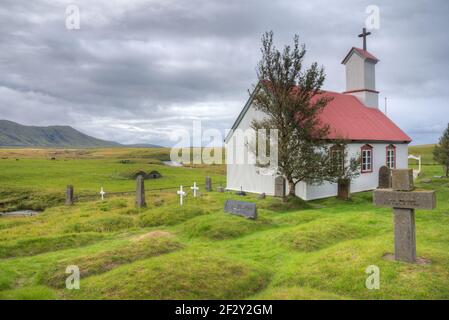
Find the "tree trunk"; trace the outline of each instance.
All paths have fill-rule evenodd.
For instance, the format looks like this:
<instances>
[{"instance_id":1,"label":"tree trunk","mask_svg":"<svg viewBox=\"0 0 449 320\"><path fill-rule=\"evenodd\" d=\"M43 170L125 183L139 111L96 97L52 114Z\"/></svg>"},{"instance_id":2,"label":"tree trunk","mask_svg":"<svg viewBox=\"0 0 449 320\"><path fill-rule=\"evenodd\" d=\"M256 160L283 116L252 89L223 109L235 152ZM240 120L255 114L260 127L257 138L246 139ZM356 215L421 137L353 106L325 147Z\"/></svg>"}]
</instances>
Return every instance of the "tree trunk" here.
<instances>
[{"instance_id":1,"label":"tree trunk","mask_svg":"<svg viewBox=\"0 0 449 320\"><path fill-rule=\"evenodd\" d=\"M288 182L289 186L289 192L288 196L295 196L295 186L294 182L289 180Z\"/></svg>"},{"instance_id":2,"label":"tree trunk","mask_svg":"<svg viewBox=\"0 0 449 320\"><path fill-rule=\"evenodd\" d=\"M350 196L350 180L348 179L339 179L338 182L338 189L337 198L343 200L349 200Z\"/></svg>"},{"instance_id":3,"label":"tree trunk","mask_svg":"<svg viewBox=\"0 0 449 320\"><path fill-rule=\"evenodd\" d=\"M449 166L446 166L446 177L448 177L449 175Z\"/></svg>"}]
</instances>

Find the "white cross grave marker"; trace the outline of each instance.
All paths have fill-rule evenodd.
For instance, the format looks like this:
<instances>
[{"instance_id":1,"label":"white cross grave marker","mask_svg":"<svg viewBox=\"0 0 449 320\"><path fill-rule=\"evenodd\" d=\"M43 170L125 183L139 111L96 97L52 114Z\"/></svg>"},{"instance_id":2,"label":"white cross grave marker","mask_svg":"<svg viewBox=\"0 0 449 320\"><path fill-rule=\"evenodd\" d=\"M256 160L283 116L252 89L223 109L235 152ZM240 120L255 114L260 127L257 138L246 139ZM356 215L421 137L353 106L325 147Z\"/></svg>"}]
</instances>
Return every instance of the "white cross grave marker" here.
<instances>
[{"instance_id":1,"label":"white cross grave marker","mask_svg":"<svg viewBox=\"0 0 449 320\"><path fill-rule=\"evenodd\" d=\"M183 187L181 184L180 189L181 190L177 191L177 193L180 197L180 204L182 207L183 203L183 197L187 194L183 191Z\"/></svg>"},{"instance_id":2,"label":"white cross grave marker","mask_svg":"<svg viewBox=\"0 0 449 320\"><path fill-rule=\"evenodd\" d=\"M102 186L100 192L102 202L104 199L104 195L106 194L103 189L103 188Z\"/></svg>"},{"instance_id":3,"label":"white cross grave marker","mask_svg":"<svg viewBox=\"0 0 449 320\"><path fill-rule=\"evenodd\" d=\"M194 185L190 188L194 191L193 192L194 197L196 197L197 193L197 190L199 190L199 187L196 186L196 182L194 182Z\"/></svg>"}]
</instances>

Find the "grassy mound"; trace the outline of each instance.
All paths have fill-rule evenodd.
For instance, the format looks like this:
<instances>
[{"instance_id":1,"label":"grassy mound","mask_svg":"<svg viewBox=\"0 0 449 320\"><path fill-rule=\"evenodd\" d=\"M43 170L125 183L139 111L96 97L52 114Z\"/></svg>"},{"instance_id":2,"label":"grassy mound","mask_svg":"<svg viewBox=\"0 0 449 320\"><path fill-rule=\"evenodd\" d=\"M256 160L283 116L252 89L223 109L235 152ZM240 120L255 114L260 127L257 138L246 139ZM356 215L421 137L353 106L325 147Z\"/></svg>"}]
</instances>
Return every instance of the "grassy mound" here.
<instances>
[{"instance_id":1,"label":"grassy mound","mask_svg":"<svg viewBox=\"0 0 449 320\"><path fill-rule=\"evenodd\" d=\"M197 217L188 221L183 226L183 230L185 234L191 237L204 237L215 240L225 239L238 237L265 228L270 225L269 220L265 219L252 220L223 213L214 214Z\"/></svg>"},{"instance_id":2,"label":"grassy mound","mask_svg":"<svg viewBox=\"0 0 449 320\"><path fill-rule=\"evenodd\" d=\"M287 197L286 199L276 198L270 198L268 202L263 203L260 207L266 209L276 212L286 212L293 211L310 208L310 207L307 202L299 198L295 197Z\"/></svg>"},{"instance_id":3,"label":"grassy mound","mask_svg":"<svg viewBox=\"0 0 449 320\"><path fill-rule=\"evenodd\" d=\"M263 300L341 300L342 296L337 295L333 293L327 292L305 287L282 287L270 288L261 292L250 298Z\"/></svg>"},{"instance_id":4,"label":"grassy mound","mask_svg":"<svg viewBox=\"0 0 449 320\"><path fill-rule=\"evenodd\" d=\"M337 244L326 249L308 254L299 254L292 257L289 262L282 266L279 271L279 276L274 278L273 286L297 286L313 288L319 290L358 299L426 299L430 295L434 299L449 299L449 254L443 250L436 250L424 245L418 246L417 254L431 260L431 265L410 264L388 261L382 258L385 253L393 251L393 238L389 239L382 236L373 238L357 239ZM380 271L380 290L368 290L365 285L368 275L365 271L369 265L378 266Z\"/></svg>"},{"instance_id":5,"label":"grassy mound","mask_svg":"<svg viewBox=\"0 0 449 320\"><path fill-rule=\"evenodd\" d=\"M134 180L140 175L144 177L145 179L150 178L150 173L154 171L156 171L152 169L135 168L127 170L126 170L119 173L118 176L124 179L130 179Z\"/></svg>"},{"instance_id":6,"label":"grassy mound","mask_svg":"<svg viewBox=\"0 0 449 320\"><path fill-rule=\"evenodd\" d=\"M95 218L88 219L82 222L78 222L70 224L64 230L71 233L76 232L98 232L102 233L107 232L112 232L131 228L135 226L134 220L132 217L120 215L109 215L111 216Z\"/></svg>"},{"instance_id":7,"label":"grassy mound","mask_svg":"<svg viewBox=\"0 0 449 320\"><path fill-rule=\"evenodd\" d=\"M29 287L3 291L0 292L0 300L50 300L57 299L56 293L49 288L42 286L32 286L34 287Z\"/></svg>"},{"instance_id":8,"label":"grassy mound","mask_svg":"<svg viewBox=\"0 0 449 320\"><path fill-rule=\"evenodd\" d=\"M269 274L262 266L249 262L237 260L219 254L215 251L201 251L196 250L184 251L153 258L117 268L102 275L90 277L81 283L81 289L70 293L72 298L121 299L240 299L254 294L262 289L268 284Z\"/></svg>"},{"instance_id":9,"label":"grassy mound","mask_svg":"<svg viewBox=\"0 0 449 320\"><path fill-rule=\"evenodd\" d=\"M59 193L35 190L28 189L22 188L18 188L14 189L0 189L0 212L4 212L20 210L31 210L42 211L46 208L62 204L64 201L64 197L63 193Z\"/></svg>"},{"instance_id":10,"label":"grassy mound","mask_svg":"<svg viewBox=\"0 0 449 320\"><path fill-rule=\"evenodd\" d=\"M17 219L15 220L0 220L0 230L2 230L12 228L23 225L31 223L30 221L22 218L17 217Z\"/></svg>"},{"instance_id":11,"label":"grassy mound","mask_svg":"<svg viewBox=\"0 0 449 320\"><path fill-rule=\"evenodd\" d=\"M150 211L146 212L139 217L139 225L142 227L151 227L164 225L168 226L175 225L198 216L203 215L208 213L208 211L200 206L188 205L181 206L168 208L166 207L160 207Z\"/></svg>"},{"instance_id":12,"label":"grassy mound","mask_svg":"<svg viewBox=\"0 0 449 320\"><path fill-rule=\"evenodd\" d=\"M81 280L92 275L103 273L121 265L133 262L137 260L147 258L174 251L183 246L170 233L156 232L152 232L134 239L127 244L113 250L107 250L84 256L68 259L64 259L53 265L42 274L41 281L49 286L63 288L65 285L65 280L68 276L65 272L66 267L70 265L75 265L79 267Z\"/></svg>"},{"instance_id":13,"label":"grassy mound","mask_svg":"<svg viewBox=\"0 0 449 320\"><path fill-rule=\"evenodd\" d=\"M105 211L105 212L117 209L126 208L128 205L127 201L126 201L122 199L110 199L107 201L103 201L96 203L96 209L101 211Z\"/></svg>"},{"instance_id":14,"label":"grassy mound","mask_svg":"<svg viewBox=\"0 0 449 320\"><path fill-rule=\"evenodd\" d=\"M303 251L308 252L318 250L334 244L344 240L362 237L366 235L360 227L356 225L339 222L332 220L325 221L321 220L304 224L281 233L275 241L283 243L289 247L299 251Z\"/></svg>"},{"instance_id":15,"label":"grassy mound","mask_svg":"<svg viewBox=\"0 0 449 320\"><path fill-rule=\"evenodd\" d=\"M5 258L19 256L29 256L47 252L82 246L92 243L101 239L103 236L97 233L83 233L79 234L69 234L53 236L38 237L26 238L18 240L4 242L0 244L0 258Z\"/></svg>"},{"instance_id":16,"label":"grassy mound","mask_svg":"<svg viewBox=\"0 0 449 320\"><path fill-rule=\"evenodd\" d=\"M276 215L274 215L273 220L276 224L291 226L310 222L318 219L322 216L319 212L306 210L302 210L297 212L293 212L286 214L280 213Z\"/></svg>"}]
</instances>

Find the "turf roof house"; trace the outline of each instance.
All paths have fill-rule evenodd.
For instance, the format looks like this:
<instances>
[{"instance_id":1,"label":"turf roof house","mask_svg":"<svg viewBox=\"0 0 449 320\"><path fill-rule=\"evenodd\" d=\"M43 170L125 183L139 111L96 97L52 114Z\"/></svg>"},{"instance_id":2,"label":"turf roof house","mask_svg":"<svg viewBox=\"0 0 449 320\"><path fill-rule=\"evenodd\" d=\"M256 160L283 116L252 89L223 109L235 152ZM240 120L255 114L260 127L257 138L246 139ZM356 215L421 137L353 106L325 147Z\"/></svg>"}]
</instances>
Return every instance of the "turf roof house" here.
<instances>
[{"instance_id":1,"label":"turf roof house","mask_svg":"<svg viewBox=\"0 0 449 320\"><path fill-rule=\"evenodd\" d=\"M367 51L353 46L342 62L346 69L346 91L342 93L326 91L322 93L333 98L320 115L321 121L330 125L329 139L345 138L348 142L348 157L352 157L358 154L362 159L361 172L360 176L351 182L351 192L357 192L375 189L378 185L378 172L380 167L385 165L391 168L408 168L408 145L411 141L410 137L399 128L383 113L379 110L378 101L378 93L375 86L375 65L379 60ZM261 169L251 164L235 164L230 158L232 153L228 149L227 182L227 188L231 190L243 190L248 192L263 193L274 196L276 174L264 174ZM234 124L225 141L226 147L230 148L231 138L234 145L234 150L238 150L240 141L235 140L235 129L245 130L249 128L253 119L263 119L264 114L254 108L250 97ZM296 185L295 195L305 200L310 200L337 195L337 185L332 183L325 183L321 185L313 185L301 182ZM288 184L286 188L288 193Z\"/></svg>"}]
</instances>

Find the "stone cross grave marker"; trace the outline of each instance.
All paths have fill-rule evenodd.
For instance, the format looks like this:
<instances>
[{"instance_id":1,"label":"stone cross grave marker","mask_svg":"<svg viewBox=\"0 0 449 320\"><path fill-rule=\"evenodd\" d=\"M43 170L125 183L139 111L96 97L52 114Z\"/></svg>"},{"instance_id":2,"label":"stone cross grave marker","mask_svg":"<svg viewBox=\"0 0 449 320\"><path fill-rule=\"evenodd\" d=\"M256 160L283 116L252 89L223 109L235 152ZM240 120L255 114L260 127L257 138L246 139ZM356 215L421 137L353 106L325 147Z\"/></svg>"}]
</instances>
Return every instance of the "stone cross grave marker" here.
<instances>
[{"instance_id":1,"label":"stone cross grave marker","mask_svg":"<svg viewBox=\"0 0 449 320\"><path fill-rule=\"evenodd\" d=\"M144 178L142 175L138 175L136 179L136 207L140 208L142 207L146 207L145 194Z\"/></svg>"},{"instance_id":2,"label":"stone cross grave marker","mask_svg":"<svg viewBox=\"0 0 449 320\"><path fill-rule=\"evenodd\" d=\"M104 196L106 193L105 194L104 190L102 186L100 192L102 202L104 200Z\"/></svg>"},{"instance_id":3,"label":"stone cross grave marker","mask_svg":"<svg viewBox=\"0 0 449 320\"><path fill-rule=\"evenodd\" d=\"M285 187L285 179L281 176L277 176L275 179L275 188L274 193L275 197L285 197L286 190Z\"/></svg>"},{"instance_id":4,"label":"stone cross grave marker","mask_svg":"<svg viewBox=\"0 0 449 320\"><path fill-rule=\"evenodd\" d=\"M207 192L213 191L212 190L212 181L210 177L206 177L205 182L205 188Z\"/></svg>"},{"instance_id":5,"label":"stone cross grave marker","mask_svg":"<svg viewBox=\"0 0 449 320\"><path fill-rule=\"evenodd\" d=\"M228 213L245 217L251 219L256 219L257 217L257 210L256 205L255 203L247 202L232 200L227 200L225 203L224 211Z\"/></svg>"},{"instance_id":6,"label":"stone cross grave marker","mask_svg":"<svg viewBox=\"0 0 449 320\"><path fill-rule=\"evenodd\" d=\"M197 194L197 190L199 190L199 187L196 186L196 182L194 182L194 184L191 188L193 191L193 195L195 198Z\"/></svg>"},{"instance_id":7,"label":"stone cross grave marker","mask_svg":"<svg viewBox=\"0 0 449 320\"><path fill-rule=\"evenodd\" d=\"M181 190L177 191L177 193L180 197L180 204L182 207L183 203L183 197L187 194L183 191L183 187L181 184L180 189Z\"/></svg>"},{"instance_id":8,"label":"stone cross grave marker","mask_svg":"<svg viewBox=\"0 0 449 320\"><path fill-rule=\"evenodd\" d=\"M436 206L436 198L435 191L414 191L413 180L413 174L412 169L398 169L392 171L392 189L378 189L374 191L373 197L373 201L376 206L389 207L393 207L394 221L394 254L395 260L412 263L416 262L416 247L415 224L415 209L434 209Z\"/></svg>"},{"instance_id":9,"label":"stone cross grave marker","mask_svg":"<svg viewBox=\"0 0 449 320\"><path fill-rule=\"evenodd\" d=\"M72 185L68 185L66 189L66 199L65 204L67 205L71 205L73 204L74 194L74 189Z\"/></svg>"},{"instance_id":10,"label":"stone cross grave marker","mask_svg":"<svg viewBox=\"0 0 449 320\"><path fill-rule=\"evenodd\" d=\"M381 166L379 170L378 184L378 188L380 189L391 188L391 169L386 166Z\"/></svg>"}]
</instances>

